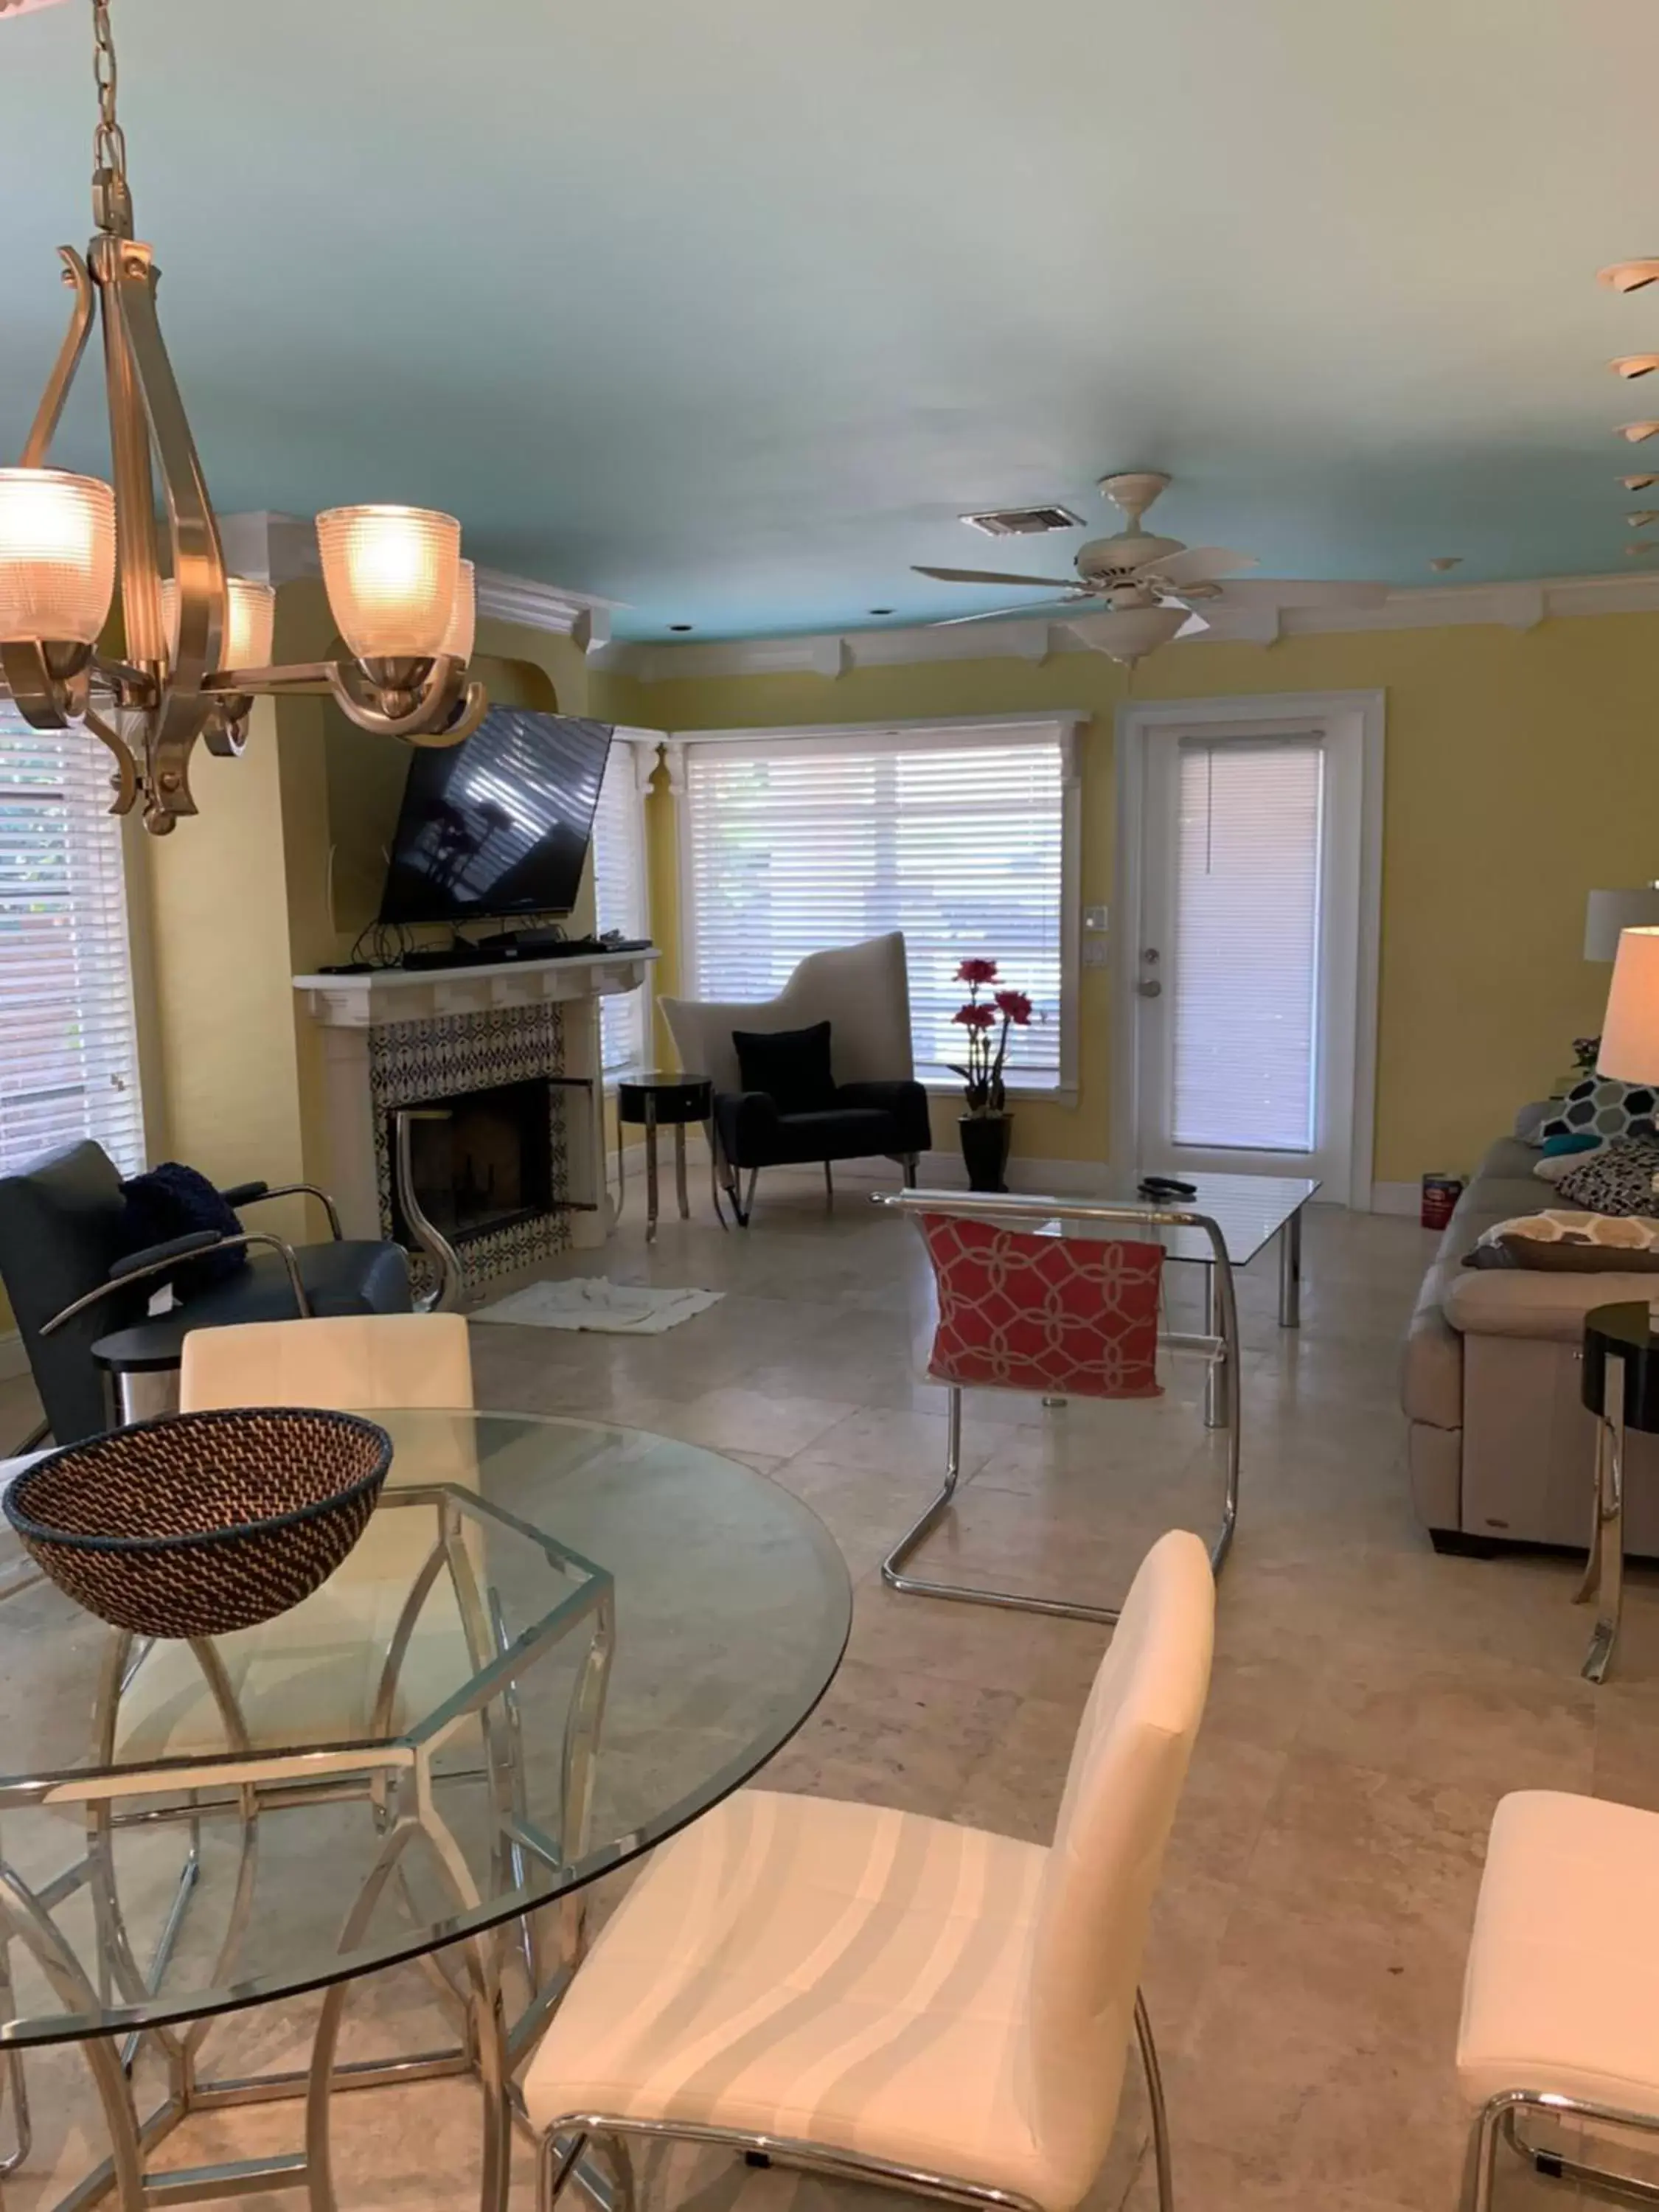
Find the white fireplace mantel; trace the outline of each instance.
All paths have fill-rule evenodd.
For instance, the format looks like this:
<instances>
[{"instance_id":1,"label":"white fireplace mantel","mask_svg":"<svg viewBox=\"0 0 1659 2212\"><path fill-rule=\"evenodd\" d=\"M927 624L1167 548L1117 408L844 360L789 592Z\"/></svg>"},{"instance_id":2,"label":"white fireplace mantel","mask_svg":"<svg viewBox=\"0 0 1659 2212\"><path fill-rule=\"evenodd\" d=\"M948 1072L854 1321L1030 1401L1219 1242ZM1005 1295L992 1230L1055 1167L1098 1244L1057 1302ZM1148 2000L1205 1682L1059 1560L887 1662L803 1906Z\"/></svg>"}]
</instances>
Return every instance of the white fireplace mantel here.
<instances>
[{"instance_id":1,"label":"white fireplace mantel","mask_svg":"<svg viewBox=\"0 0 1659 2212\"><path fill-rule=\"evenodd\" d=\"M432 1096L459 1096L469 1085L455 1082L456 1030L482 1029L483 1059L496 1048L521 1061L514 1037L550 1030L548 1058L537 1070L566 1097L565 1198L559 1207L558 1249L602 1245L611 1218L605 1172L600 1002L643 985L659 955L652 950L487 963L447 969L295 975L296 1000L319 1028L326 1103L330 1182L349 1236L372 1239L388 1233L392 1164L386 1121L387 1054L397 1067L397 1087L424 1094L422 1054L432 1056ZM524 1009L557 1011L556 1025ZM471 1271L476 1251L462 1255Z\"/></svg>"},{"instance_id":2,"label":"white fireplace mantel","mask_svg":"<svg viewBox=\"0 0 1659 2212\"><path fill-rule=\"evenodd\" d=\"M654 947L647 951L499 962L437 969L381 969L358 974L317 974L295 976L292 981L307 1012L324 1027L359 1029L555 1000L568 1000L627 992L641 985L660 953Z\"/></svg>"}]
</instances>

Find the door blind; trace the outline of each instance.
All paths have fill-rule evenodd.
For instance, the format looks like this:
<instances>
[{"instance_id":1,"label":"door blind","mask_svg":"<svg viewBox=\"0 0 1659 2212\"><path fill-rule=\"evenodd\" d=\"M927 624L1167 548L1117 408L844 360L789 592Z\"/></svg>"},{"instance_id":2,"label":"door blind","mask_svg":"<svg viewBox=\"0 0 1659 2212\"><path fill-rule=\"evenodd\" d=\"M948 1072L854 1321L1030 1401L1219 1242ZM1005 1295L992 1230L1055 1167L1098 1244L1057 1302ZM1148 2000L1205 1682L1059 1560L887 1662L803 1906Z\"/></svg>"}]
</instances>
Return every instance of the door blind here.
<instances>
[{"instance_id":1,"label":"door blind","mask_svg":"<svg viewBox=\"0 0 1659 2212\"><path fill-rule=\"evenodd\" d=\"M649 937L648 902L642 794L637 787L634 744L617 736L611 744L594 821L592 848L597 929L602 933L616 929L631 939ZM646 1051L647 985L628 993L604 995L600 1000L603 1072L608 1076L639 1065Z\"/></svg>"},{"instance_id":2,"label":"door blind","mask_svg":"<svg viewBox=\"0 0 1659 2212\"><path fill-rule=\"evenodd\" d=\"M13 1170L46 1151L88 1137L100 1144L126 1174L143 1165L143 1134L120 828L110 813L109 762L103 747L81 730L41 732L30 729L9 702L0 699L0 1173Z\"/></svg>"},{"instance_id":3,"label":"door blind","mask_svg":"<svg viewBox=\"0 0 1659 2212\"><path fill-rule=\"evenodd\" d=\"M851 737L716 741L686 745L683 870L693 992L701 998L740 1000L773 996L805 955L896 929L906 935L916 1076L924 1082L954 1084L948 1064L962 1059L965 1032L951 1018L967 994L956 970L968 955L995 957L1002 980L1033 1000L1034 1025L1012 1033L1007 1079L1033 1088L1060 1084L1063 798L1061 745L1051 728L987 732L874 732Z\"/></svg>"},{"instance_id":4,"label":"door blind","mask_svg":"<svg viewBox=\"0 0 1659 2212\"><path fill-rule=\"evenodd\" d=\"M1172 1135L1177 1145L1300 1153L1316 1146L1324 755L1322 738L1311 737L1255 740L1181 741L1174 939L1167 972L1172 995Z\"/></svg>"}]
</instances>

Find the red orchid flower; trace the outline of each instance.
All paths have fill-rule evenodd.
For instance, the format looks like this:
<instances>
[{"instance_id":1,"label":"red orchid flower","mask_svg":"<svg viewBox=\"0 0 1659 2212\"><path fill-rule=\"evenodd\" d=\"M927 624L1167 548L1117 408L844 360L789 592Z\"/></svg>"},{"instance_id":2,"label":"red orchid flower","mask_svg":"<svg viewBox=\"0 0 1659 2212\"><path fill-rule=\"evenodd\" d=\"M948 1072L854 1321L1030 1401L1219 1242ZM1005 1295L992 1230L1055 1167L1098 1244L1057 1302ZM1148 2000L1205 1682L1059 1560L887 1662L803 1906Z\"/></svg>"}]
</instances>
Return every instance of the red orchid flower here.
<instances>
[{"instance_id":1,"label":"red orchid flower","mask_svg":"<svg viewBox=\"0 0 1659 2212\"><path fill-rule=\"evenodd\" d=\"M957 973L957 980L973 985L988 984L996 981L998 970L995 960L979 957L969 957L963 960Z\"/></svg>"},{"instance_id":2,"label":"red orchid flower","mask_svg":"<svg viewBox=\"0 0 1659 2212\"><path fill-rule=\"evenodd\" d=\"M960 1007L951 1018L954 1023L972 1030L986 1030L994 1023L996 1017L994 1008L989 1005L969 1003Z\"/></svg>"},{"instance_id":3,"label":"red orchid flower","mask_svg":"<svg viewBox=\"0 0 1659 2212\"><path fill-rule=\"evenodd\" d=\"M1014 988L999 990L994 996L994 1006L1015 1026L1029 1026L1032 1017L1032 1002L1028 995Z\"/></svg>"}]
</instances>

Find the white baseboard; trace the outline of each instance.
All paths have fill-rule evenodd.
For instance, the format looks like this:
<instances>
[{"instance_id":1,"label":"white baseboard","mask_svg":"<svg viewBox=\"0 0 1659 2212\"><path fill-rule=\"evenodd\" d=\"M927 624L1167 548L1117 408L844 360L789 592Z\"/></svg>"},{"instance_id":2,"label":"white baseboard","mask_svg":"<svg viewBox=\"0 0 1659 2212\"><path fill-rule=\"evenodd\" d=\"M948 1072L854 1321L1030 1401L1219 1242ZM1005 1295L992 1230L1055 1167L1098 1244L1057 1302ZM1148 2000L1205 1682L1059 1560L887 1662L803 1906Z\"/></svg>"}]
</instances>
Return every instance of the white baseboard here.
<instances>
[{"instance_id":1,"label":"white baseboard","mask_svg":"<svg viewBox=\"0 0 1659 2212\"><path fill-rule=\"evenodd\" d=\"M1419 1183L1412 1182L1376 1182L1371 1185L1370 1208L1372 1212L1414 1218L1419 1215L1421 1201L1421 1188Z\"/></svg>"},{"instance_id":2,"label":"white baseboard","mask_svg":"<svg viewBox=\"0 0 1659 2212\"><path fill-rule=\"evenodd\" d=\"M0 1332L0 1382L10 1382L28 1374L30 1365L18 1331Z\"/></svg>"}]
</instances>

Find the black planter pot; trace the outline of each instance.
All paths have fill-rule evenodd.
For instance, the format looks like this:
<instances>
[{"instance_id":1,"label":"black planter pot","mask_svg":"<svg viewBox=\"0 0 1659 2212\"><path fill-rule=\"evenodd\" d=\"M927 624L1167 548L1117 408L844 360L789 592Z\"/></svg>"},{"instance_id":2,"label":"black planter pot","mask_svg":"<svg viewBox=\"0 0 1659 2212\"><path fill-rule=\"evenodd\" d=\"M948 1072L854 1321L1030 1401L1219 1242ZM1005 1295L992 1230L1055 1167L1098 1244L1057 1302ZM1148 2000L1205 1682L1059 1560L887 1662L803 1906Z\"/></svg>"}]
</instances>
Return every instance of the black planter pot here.
<instances>
[{"instance_id":1,"label":"black planter pot","mask_svg":"<svg viewBox=\"0 0 1659 2212\"><path fill-rule=\"evenodd\" d=\"M1012 1137L1012 1114L1004 1112L985 1115L963 1115L959 1117L960 1141L970 1190L984 1193L1006 1192L1006 1172Z\"/></svg>"}]
</instances>

